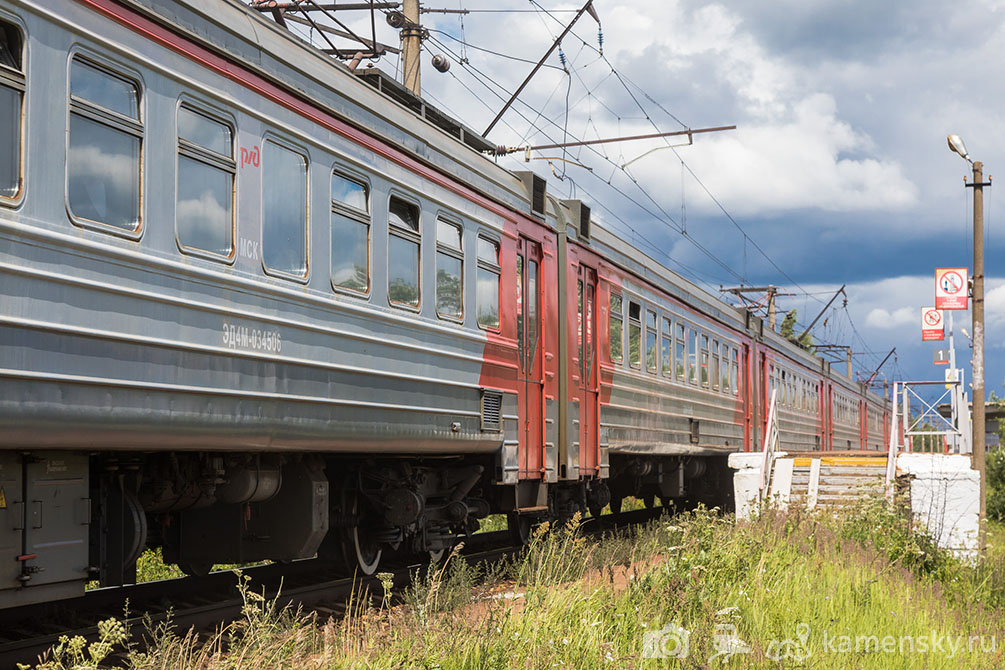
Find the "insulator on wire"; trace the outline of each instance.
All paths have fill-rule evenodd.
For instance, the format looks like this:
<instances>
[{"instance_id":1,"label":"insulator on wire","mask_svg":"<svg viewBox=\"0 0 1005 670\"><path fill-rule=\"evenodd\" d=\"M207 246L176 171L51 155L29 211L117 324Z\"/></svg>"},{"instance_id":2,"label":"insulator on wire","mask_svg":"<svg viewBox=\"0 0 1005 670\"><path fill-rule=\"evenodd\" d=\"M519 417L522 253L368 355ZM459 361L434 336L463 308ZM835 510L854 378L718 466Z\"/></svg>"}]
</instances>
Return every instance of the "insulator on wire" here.
<instances>
[{"instance_id":1,"label":"insulator on wire","mask_svg":"<svg viewBox=\"0 0 1005 670\"><path fill-rule=\"evenodd\" d=\"M559 47L558 53L563 70L567 70L567 62L566 57L563 50Z\"/></svg>"},{"instance_id":2,"label":"insulator on wire","mask_svg":"<svg viewBox=\"0 0 1005 670\"><path fill-rule=\"evenodd\" d=\"M604 42L602 29L598 29L598 38L599 54L603 57L603 42Z\"/></svg>"}]
</instances>

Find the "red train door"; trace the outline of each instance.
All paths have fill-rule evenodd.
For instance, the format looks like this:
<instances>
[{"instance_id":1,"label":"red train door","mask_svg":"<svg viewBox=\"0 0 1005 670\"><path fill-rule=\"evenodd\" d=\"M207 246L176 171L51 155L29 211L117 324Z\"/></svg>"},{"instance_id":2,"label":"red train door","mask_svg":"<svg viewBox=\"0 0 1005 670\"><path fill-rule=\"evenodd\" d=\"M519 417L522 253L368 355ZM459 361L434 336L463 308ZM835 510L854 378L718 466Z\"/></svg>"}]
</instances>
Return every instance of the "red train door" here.
<instances>
[{"instance_id":1,"label":"red train door","mask_svg":"<svg viewBox=\"0 0 1005 670\"><path fill-rule=\"evenodd\" d=\"M540 244L521 237L518 243L517 270L517 330L520 365L518 383L521 395L519 412L521 425L520 478L540 478L543 465L543 349L540 342L542 330L540 269L542 257Z\"/></svg>"},{"instance_id":2,"label":"red train door","mask_svg":"<svg viewBox=\"0 0 1005 670\"><path fill-rule=\"evenodd\" d=\"M584 474L598 474L598 416L599 398L597 353L596 300L597 275L594 269L580 264L578 273L577 290L577 333L579 366L580 426L580 472Z\"/></svg>"},{"instance_id":3,"label":"red train door","mask_svg":"<svg viewBox=\"0 0 1005 670\"><path fill-rule=\"evenodd\" d=\"M752 393L751 375L749 370L751 349L749 344L744 343L741 348L737 381L743 406L743 429L744 451L751 452L754 448L752 444L752 409L754 405L754 397Z\"/></svg>"},{"instance_id":4,"label":"red train door","mask_svg":"<svg viewBox=\"0 0 1005 670\"><path fill-rule=\"evenodd\" d=\"M759 429L758 434L758 443L755 447L759 450L763 450L764 442L766 436L768 416L770 412L770 403L771 399L770 390L771 386L770 373L770 367L766 357L765 353L761 352L759 358L759 377L760 385L758 398L760 399L760 416L757 423Z\"/></svg>"}]
</instances>

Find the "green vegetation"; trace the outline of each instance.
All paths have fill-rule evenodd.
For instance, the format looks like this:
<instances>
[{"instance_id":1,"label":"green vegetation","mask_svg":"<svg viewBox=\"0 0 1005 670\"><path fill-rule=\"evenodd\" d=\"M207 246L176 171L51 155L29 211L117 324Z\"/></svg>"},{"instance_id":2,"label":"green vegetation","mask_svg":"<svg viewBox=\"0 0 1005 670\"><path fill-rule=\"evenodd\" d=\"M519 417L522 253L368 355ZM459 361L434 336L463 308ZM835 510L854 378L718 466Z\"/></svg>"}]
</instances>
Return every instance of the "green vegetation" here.
<instances>
[{"instance_id":1,"label":"green vegetation","mask_svg":"<svg viewBox=\"0 0 1005 670\"><path fill-rule=\"evenodd\" d=\"M987 453L986 463L987 488L986 493L986 513L989 519L1000 522L1005 522L1005 448L1001 448Z\"/></svg>"},{"instance_id":2,"label":"green vegetation","mask_svg":"<svg viewBox=\"0 0 1005 670\"><path fill-rule=\"evenodd\" d=\"M803 334L802 337L797 337L795 330L797 323L797 309L790 309L786 314L780 326L780 334L787 339L796 344L808 350L814 351L812 337L807 333Z\"/></svg>"},{"instance_id":3,"label":"green vegetation","mask_svg":"<svg viewBox=\"0 0 1005 670\"><path fill-rule=\"evenodd\" d=\"M1005 524L991 523L988 557L975 565L954 560L895 511L881 504L834 513L766 513L750 523L736 523L704 509L603 538L584 536L576 519L563 529L538 528L523 556L485 573L454 553L442 564L425 569L403 593L392 593L388 577L382 593L357 596L341 621L277 608L240 581L245 599L244 617L207 640L162 629L152 631L157 643L145 652L125 652L127 668L257 669L262 667L383 668L708 667L726 663L744 667L883 668L1000 668L1005 652L1002 625L1005 602ZM107 622L105 646L96 648L66 639L47 670L93 667L111 647L127 644L122 628ZM683 658L647 658L647 652L684 652Z\"/></svg>"}]
</instances>

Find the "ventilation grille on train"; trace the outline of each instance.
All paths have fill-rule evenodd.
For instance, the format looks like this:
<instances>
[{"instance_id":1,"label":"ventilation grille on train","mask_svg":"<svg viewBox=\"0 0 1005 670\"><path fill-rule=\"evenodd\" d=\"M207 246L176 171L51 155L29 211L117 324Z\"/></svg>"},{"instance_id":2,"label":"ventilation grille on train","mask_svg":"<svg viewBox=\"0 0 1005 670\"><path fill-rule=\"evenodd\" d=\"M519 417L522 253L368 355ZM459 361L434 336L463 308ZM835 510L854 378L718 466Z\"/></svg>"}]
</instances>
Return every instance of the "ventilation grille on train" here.
<instances>
[{"instance_id":1,"label":"ventilation grille on train","mask_svg":"<svg viewBox=\"0 0 1005 670\"><path fill-rule=\"evenodd\" d=\"M562 204L568 209L570 221L570 226L575 229L576 239L582 242L589 242L591 233L591 208L580 200L574 199L569 200L561 200Z\"/></svg>"},{"instance_id":2,"label":"ventilation grille on train","mask_svg":"<svg viewBox=\"0 0 1005 670\"><path fill-rule=\"evenodd\" d=\"M502 393L494 391L483 390L481 401L481 430L484 432L497 432L501 430Z\"/></svg>"},{"instance_id":3,"label":"ventilation grille on train","mask_svg":"<svg viewBox=\"0 0 1005 670\"><path fill-rule=\"evenodd\" d=\"M582 240L589 241L591 234L591 208L585 204L580 204L579 227L579 238Z\"/></svg>"},{"instance_id":4,"label":"ventilation grille on train","mask_svg":"<svg viewBox=\"0 0 1005 670\"><path fill-rule=\"evenodd\" d=\"M546 196L546 190L547 181L535 173L528 171L518 171L513 173L521 179L531 201L531 213L539 218L545 218Z\"/></svg>"}]
</instances>

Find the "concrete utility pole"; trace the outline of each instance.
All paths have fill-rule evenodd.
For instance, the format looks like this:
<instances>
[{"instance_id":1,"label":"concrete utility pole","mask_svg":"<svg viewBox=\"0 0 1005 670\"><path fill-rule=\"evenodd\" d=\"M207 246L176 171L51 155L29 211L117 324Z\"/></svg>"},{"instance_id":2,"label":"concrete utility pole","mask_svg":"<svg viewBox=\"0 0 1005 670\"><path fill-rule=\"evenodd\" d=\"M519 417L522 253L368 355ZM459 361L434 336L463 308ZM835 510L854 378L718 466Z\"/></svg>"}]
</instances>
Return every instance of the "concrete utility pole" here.
<instances>
[{"instance_id":1,"label":"concrete utility pole","mask_svg":"<svg viewBox=\"0 0 1005 670\"><path fill-rule=\"evenodd\" d=\"M983 166L981 161L973 161L973 168L973 283L973 296L972 313L973 341L972 376L973 394L973 467L979 472L980 482L980 548L984 551L986 527L985 521L986 509L985 501L986 487L985 419L984 358L984 246L983 223L983 175Z\"/></svg>"},{"instance_id":2,"label":"concrete utility pole","mask_svg":"<svg viewBox=\"0 0 1005 670\"><path fill-rule=\"evenodd\" d=\"M767 290L768 296L768 315L769 327L773 332L777 332L776 323L776 305L775 300L777 292L777 287L770 285Z\"/></svg>"},{"instance_id":3,"label":"concrete utility pole","mask_svg":"<svg viewBox=\"0 0 1005 670\"><path fill-rule=\"evenodd\" d=\"M728 292L738 296L746 303L744 296L745 293L765 293L767 298L767 313L769 326L771 330L777 332L776 321L776 306L775 299L779 296L791 296L796 295L791 293L779 293L778 287L771 285L761 287L752 287L724 288L720 287L723 292ZM760 305L762 301L758 300L756 305Z\"/></svg>"},{"instance_id":4,"label":"concrete utility pole","mask_svg":"<svg viewBox=\"0 0 1005 670\"><path fill-rule=\"evenodd\" d=\"M949 148L973 165L973 183L965 185L973 190L973 248L972 307L973 348L972 367L972 458L973 468L978 471L980 484L980 517L979 545L982 554L986 546L986 507L985 503L986 483L984 363L984 247L983 220L983 187L992 185L983 181L983 163L970 158L963 141L958 135L952 134L947 137Z\"/></svg>"},{"instance_id":5,"label":"concrete utility pole","mask_svg":"<svg viewBox=\"0 0 1005 670\"><path fill-rule=\"evenodd\" d=\"M421 45L421 30L419 26L420 17L419 0L403 0L402 7L404 17L408 23L401 31L402 47L403 85L417 96L421 94L420 67Z\"/></svg>"}]
</instances>

